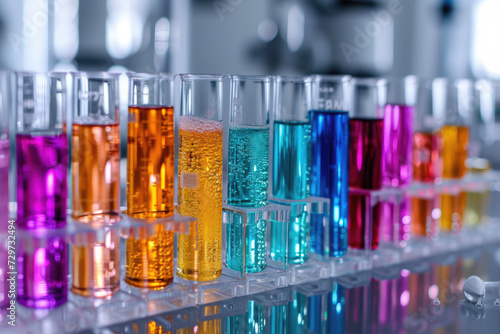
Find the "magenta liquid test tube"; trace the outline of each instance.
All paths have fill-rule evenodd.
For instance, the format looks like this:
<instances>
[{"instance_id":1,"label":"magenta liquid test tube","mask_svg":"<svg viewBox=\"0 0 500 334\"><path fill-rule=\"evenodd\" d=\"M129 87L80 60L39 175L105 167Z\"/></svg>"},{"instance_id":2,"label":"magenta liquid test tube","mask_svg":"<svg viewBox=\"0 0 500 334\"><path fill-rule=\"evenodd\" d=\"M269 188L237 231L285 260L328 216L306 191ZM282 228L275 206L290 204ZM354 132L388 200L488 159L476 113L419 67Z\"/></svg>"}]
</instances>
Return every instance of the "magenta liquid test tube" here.
<instances>
[{"instance_id":1,"label":"magenta liquid test tube","mask_svg":"<svg viewBox=\"0 0 500 334\"><path fill-rule=\"evenodd\" d=\"M66 223L67 195L68 145L65 129L66 101L66 75L58 73L45 74L17 72L16 77L17 124L16 145L17 173L17 229L28 230L34 233L44 230L64 227ZM17 252L18 271L17 300L21 305L37 308L51 308L63 304L67 299L67 245L63 238L53 237L47 239L26 237L19 241Z\"/></svg>"}]
</instances>

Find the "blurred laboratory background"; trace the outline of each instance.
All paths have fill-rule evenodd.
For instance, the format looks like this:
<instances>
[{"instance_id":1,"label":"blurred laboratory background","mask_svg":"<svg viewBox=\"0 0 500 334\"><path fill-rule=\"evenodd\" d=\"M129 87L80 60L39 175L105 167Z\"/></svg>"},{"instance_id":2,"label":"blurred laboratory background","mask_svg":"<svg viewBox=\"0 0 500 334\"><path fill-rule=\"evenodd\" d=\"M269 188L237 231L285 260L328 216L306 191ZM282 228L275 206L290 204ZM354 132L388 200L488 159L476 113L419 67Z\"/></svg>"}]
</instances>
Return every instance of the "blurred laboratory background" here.
<instances>
[{"instance_id":1,"label":"blurred laboratory background","mask_svg":"<svg viewBox=\"0 0 500 334\"><path fill-rule=\"evenodd\" d=\"M439 77L500 79L500 40L496 37L500 27L500 1L495 0L142 0L0 0L0 66L17 70L44 71L98 70L119 71L193 73L286 74L350 74L356 76L400 77L412 74L424 79ZM495 168L500 168L500 158L495 158L496 131L490 131L490 138L484 141L480 154L490 160ZM500 108L500 94L497 103ZM496 119L500 118L498 109Z\"/></svg>"}]
</instances>

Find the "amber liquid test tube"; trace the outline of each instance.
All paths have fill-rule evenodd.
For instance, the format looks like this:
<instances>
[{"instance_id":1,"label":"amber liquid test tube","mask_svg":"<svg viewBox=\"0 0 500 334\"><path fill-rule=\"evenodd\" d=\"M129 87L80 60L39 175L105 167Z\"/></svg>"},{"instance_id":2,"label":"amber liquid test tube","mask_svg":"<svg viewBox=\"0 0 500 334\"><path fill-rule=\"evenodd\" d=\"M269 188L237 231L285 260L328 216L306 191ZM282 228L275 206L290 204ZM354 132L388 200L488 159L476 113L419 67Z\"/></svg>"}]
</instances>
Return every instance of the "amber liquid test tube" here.
<instances>
[{"instance_id":1,"label":"amber liquid test tube","mask_svg":"<svg viewBox=\"0 0 500 334\"><path fill-rule=\"evenodd\" d=\"M442 156L443 164L443 178L460 178L464 177L467 171L466 164L468 144L469 142L469 130L466 126L458 125L445 125L441 130L441 135L443 142ZM440 229L445 232L452 231L457 231L461 229L464 218L467 196L465 192L461 192L458 194L441 194L441 220Z\"/></svg>"},{"instance_id":2,"label":"amber liquid test tube","mask_svg":"<svg viewBox=\"0 0 500 334\"><path fill-rule=\"evenodd\" d=\"M177 274L182 278L190 280L206 281L213 280L219 277L222 271L222 177L223 137L222 112L222 82L223 76L215 75L181 75L181 115L179 119L178 184L178 213L198 219L198 230L196 235L178 235L178 244Z\"/></svg>"},{"instance_id":3,"label":"amber liquid test tube","mask_svg":"<svg viewBox=\"0 0 500 334\"><path fill-rule=\"evenodd\" d=\"M73 74L73 86L75 91L73 101L72 152L73 220L94 225L112 224L120 220L119 204L120 178L119 172L120 152L118 83L119 73L89 73L79 72ZM75 294L100 298L108 297L119 290L119 236L114 230L107 230L104 235L80 235L73 244L72 267L73 280L71 290Z\"/></svg>"},{"instance_id":4,"label":"amber liquid test tube","mask_svg":"<svg viewBox=\"0 0 500 334\"><path fill-rule=\"evenodd\" d=\"M174 172L175 149L173 97L174 75L167 75L128 73L129 81L129 117L127 137L127 216L140 219L163 218L171 216L175 213L174 206ZM163 225L157 224L150 228L145 227L134 228L126 243L126 265L125 282L133 287L151 289L163 289L173 281L174 269L174 232L165 230Z\"/></svg>"}]
</instances>

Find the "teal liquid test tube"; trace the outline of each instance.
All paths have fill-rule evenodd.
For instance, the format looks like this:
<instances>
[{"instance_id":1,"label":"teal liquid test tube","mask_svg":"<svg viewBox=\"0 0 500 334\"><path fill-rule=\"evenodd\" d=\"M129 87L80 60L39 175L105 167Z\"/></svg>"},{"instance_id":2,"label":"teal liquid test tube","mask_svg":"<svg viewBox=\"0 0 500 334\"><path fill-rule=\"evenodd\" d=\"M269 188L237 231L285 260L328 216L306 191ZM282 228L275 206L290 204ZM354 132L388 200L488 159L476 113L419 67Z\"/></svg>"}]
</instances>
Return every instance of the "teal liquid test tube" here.
<instances>
[{"instance_id":1,"label":"teal liquid test tube","mask_svg":"<svg viewBox=\"0 0 500 334\"><path fill-rule=\"evenodd\" d=\"M274 110L273 129L272 194L274 198L286 200L302 200L310 196L311 154L311 125L307 115L311 105L311 87L312 79L308 77L275 77L274 84ZM309 228L307 211L292 207L290 221L288 229L288 243L278 239L282 236L272 228L271 249L270 256L277 261L285 261L292 264L301 264L308 260L308 248ZM300 202L295 205L305 205Z\"/></svg>"},{"instance_id":2,"label":"teal liquid test tube","mask_svg":"<svg viewBox=\"0 0 500 334\"><path fill-rule=\"evenodd\" d=\"M268 202L270 112L271 108L271 76L246 76L230 75L230 109L227 174L227 204L232 206L248 208L257 208L266 206ZM226 264L230 269L240 271L244 266L246 273L256 273L265 269L267 253L266 242L267 237L266 232L267 226L265 221L256 218L254 213L249 213L244 227L244 219L242 215L232 212L228 212L232 223L226 226ZM242 256L244 250L246 256Z\"/></svg>"}]
</instances>

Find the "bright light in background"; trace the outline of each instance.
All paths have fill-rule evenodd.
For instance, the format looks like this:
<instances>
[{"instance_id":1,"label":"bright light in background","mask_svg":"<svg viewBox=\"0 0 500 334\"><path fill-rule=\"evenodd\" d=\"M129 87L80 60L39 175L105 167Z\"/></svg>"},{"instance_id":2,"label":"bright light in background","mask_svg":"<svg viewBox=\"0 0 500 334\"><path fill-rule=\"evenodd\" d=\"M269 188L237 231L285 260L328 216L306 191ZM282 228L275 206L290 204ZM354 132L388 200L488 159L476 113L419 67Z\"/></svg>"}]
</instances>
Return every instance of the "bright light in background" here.
<instances>
[{"instance_id":1,"label":"bright light in background","mask_svg":"<svg viewBox=\"0 0 500 334\"><path fill-rule=\"evenodd\" d=\"M275 38L278 32L278 28L275 22L271 20L267 19L262 21L261 21L258 27L258 34L259 38L265 42L269 42Z\"/></svg>"},{"instance_id":2,"label":"bright light in background","mask_svg":"<svg viewBox=\"0 0 500 334\"><path fill-rule=\"evenodd\" d=\"M143 37L146 13L149 6L149 1L129 0L108 0L107 5L108 15L106 21L106 48L110 56L117 59L124 59L136 53L141 47L143 41Z\"/></svg>"},{"instance_id":3,"label":"bright light in background","mask_svg":"<svg viewBox=\"0 0 500 334\"><path fill-rule=\"evenodd\" d=\"M477 2L476 6L473 12L472 37L472 61L474 74L479 77L483 77L500 78L500 39L498 39L498 33L500 30L500 20L497 18L500 11L500 1L496 0L482 0Z\"/></svg>"},{"instance_id":4,"label":"bright light in background","mask_svg":"<svg viewBox=\"0 0 500 334\"><path fill-rule=\"evenodd\" d=\"M303 12L298 5L292 5L289 10L288 14L287 27L287 43L288 47L292 52L296 52L302 45L304 40L305 26L305 16Z\"/></svg>"},{"instance_id":5,"label":"bright light in background","mask_svg":"<svg viewBox=\"0 0 500 334\"><path fill-rule=\"evenodd\" d=\"M166 54L168 50L169 46L170 30L170 22L167 18L163 17L156 22L155 27L155 42L154 46L156 54L162 56Z\"/></svg>"},{"instance_id":6,"label":"bright light in background","mask_svg":"<svg viewBox=\"0 0 500 334\"><path fill-rule=\"evenodd\" d=\"M54 16L54 54L57 59L67 61L71 61L77 54L79 44L78 23L78 18L79 0L67 0L60 4Z\"/></svg>"}]
</instances>

